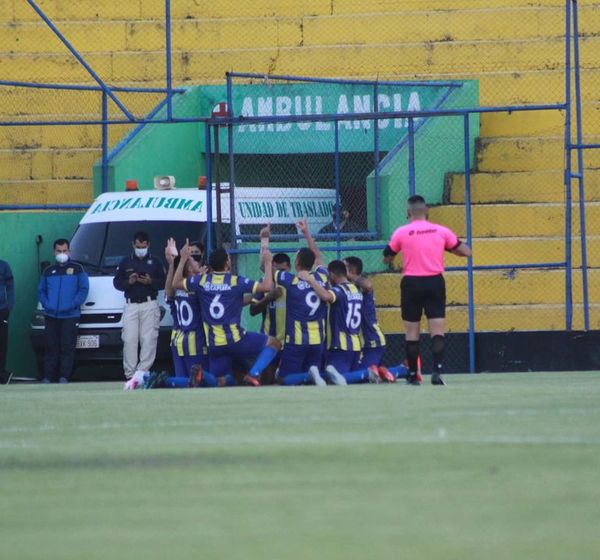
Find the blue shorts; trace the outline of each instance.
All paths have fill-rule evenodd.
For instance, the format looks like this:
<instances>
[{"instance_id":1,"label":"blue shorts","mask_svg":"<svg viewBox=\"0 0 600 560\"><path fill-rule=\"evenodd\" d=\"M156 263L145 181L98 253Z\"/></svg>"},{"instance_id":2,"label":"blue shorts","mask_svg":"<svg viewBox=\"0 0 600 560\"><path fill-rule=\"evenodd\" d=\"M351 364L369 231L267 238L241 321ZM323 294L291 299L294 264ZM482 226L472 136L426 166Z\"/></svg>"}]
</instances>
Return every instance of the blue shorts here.
<instances>
[{"instance_id":1,"label":"blue shorts","mask_svg":"<svg viewBox=\"0 0 600 560\"><path fill-rule=\"evenodd\" d=\"M339 373L343 374L361 369L362 369L360 358L361 354L359 351L332 349L333 350L328 350L326 358L326 365L334 366Z\"/></svg>"},{"instance_id":2,"label":"blue shorts","mask_svg":"<svg viewBox=\"0 0 600 560\"><path fill-rule=\"evenodd\" d=\"M231 345L216 346L210 347L208 351L209 365L208 371L215 376L219 377L232 374L233 370L233 362L234 358L244 360L260 353L266 345L268 338L265 334L253 332L246 332L239 341Z\"/></svg>"},{"instance_id":3,"label":"blue shorts","mask_svg":"<svg viewBox=\"0 0 600 560\"><path fill-rule=\"evenodd\" d=\"M372 348L364 347L362 351L362 355L361 366L367 368L371 366L380 366L387 347L383 346Z\"/></svg>"},{"instance_id":4,"label":"blue shorts","mask_svg":"<svg viewBox=\"0 0 600 560\"><path fill-rule=\"evenodd\" d=\"M281 357L278 374L281 379L287 375L307 372L310 367L315 366L320 369L322 365L323 349L323 345L298 345L286 343L281 353Z\"/></svg>"},{"instance_id":5,"label":"blue shorts","mask_svg":"<svg viewBox=\"0 0 600 560\"><path fill-rule=\"evenodd\" d=\"M172 345L171 348L172 358L174 369L174 376L179 377L189 377L192 365L200 364L203 370L207 371L209 366L208 351L206 347L201 347L198 355L191 356L186 353L182 356L178 354L177 346Z\"/></svg>"}]
</instances>

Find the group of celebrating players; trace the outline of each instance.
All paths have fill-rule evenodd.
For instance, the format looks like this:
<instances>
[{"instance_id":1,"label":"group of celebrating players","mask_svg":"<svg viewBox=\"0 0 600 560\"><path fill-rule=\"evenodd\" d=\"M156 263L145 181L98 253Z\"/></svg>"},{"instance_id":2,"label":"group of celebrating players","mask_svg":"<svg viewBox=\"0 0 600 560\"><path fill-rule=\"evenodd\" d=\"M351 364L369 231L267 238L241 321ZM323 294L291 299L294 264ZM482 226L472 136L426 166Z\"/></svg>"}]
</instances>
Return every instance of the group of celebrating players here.
<instances>
[{"instance_id":1,"label":"group of celebrating players","mask_svg":"<svg viewBox=\"0 0 600 560\"><path fill-rule=\"evenodd\" d=\"M392 383L408 371L404 365L387 368L381 364L387 341L377 322L373 286L362 274L362 261L357 257L331 261L327 267L304 219L296 225L309 245L296 252L293 274L289 256L284 253L272 255L268 247L270 234L269 226L261 230L261 266L265 276L259 282L231 273L231 260L225 248L218 248L209 255L207 266L202 266L188 241L178 252L173 239L169 240L164 252L169 268L164 292L173 317L171 345L175 375L162 381L166 387L209 387L243 385L257 386L271 381L284 385L342 385L358 383ZM242 308L249 303L251 315L263 314L261 333L245 331L241 325ZM249 368L248 360L254 360Z\"/></svg>"}]
</instances>

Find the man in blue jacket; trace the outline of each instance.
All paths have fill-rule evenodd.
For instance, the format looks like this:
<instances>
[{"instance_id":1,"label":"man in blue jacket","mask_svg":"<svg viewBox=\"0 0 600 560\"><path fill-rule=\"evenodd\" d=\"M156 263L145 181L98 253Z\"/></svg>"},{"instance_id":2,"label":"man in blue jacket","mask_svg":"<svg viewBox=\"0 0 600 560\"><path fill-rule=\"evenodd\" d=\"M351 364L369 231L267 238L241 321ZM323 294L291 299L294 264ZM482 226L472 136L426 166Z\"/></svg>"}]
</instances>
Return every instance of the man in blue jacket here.
<instances>
[{"instance_id":1,"label":"man in blue jacket","mask_svg":"<svg viewBox=\"0 0 600 560\"><path fill-rule=\"evenodd\" d=\"M11 269L8 263L4 260L0 260L0 383L8 383L12 374L6 370L6 360L8 344L8 327L9 315L15 304L15 298L13 277Z\"/></svg>"},{"instance_id":2,"label":"man in blue jacket","mask_svg":"<svg viewBox=\"0 0 600 560\"><path fill-rule=\"evenodd\" d=\"M70 260L69 240L65 239L57 239L54 243L54 252L56 264L49 266L43 271L38 287L38 295L45 314L45 351L44 370L42 382L47 383L56 380L58 367L58 383L68 383L73 369L77 334L80 316L80 307L86 299L89 291L89 281L86 273L81 265Z\"/></svg>"}]
</instances>

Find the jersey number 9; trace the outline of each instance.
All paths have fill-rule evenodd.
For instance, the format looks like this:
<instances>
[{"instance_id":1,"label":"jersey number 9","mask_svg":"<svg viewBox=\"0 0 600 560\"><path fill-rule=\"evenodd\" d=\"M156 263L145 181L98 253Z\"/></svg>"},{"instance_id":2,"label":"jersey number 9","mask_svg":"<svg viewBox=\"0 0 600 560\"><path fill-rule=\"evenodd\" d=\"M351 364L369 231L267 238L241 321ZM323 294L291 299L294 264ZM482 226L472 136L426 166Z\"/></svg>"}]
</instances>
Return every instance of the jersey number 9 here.
<instances>
[{"instance_id":1,"label":"jersey number 9","mask_svg":"<svg viewBox=\"0 0 600 560\"><path fill-rule=\"evenodd\" d=\"M316 313L320 306L320 299L317 294L313 291L309 291L305 297L305 301L306 305L310 308L309 316L313 316Z\"/></svg>"}]
</instances>

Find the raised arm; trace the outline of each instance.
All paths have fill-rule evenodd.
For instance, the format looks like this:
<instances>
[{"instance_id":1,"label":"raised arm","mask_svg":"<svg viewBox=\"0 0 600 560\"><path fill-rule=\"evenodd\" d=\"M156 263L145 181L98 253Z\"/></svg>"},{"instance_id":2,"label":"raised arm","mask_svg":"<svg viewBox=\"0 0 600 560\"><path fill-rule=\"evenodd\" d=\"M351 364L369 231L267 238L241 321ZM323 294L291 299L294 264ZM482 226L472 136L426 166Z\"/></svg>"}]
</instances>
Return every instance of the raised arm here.
<instances>
[{"instance_id":1,"label":"raised arm","mask_svg":"<svg viewBox=\"0 0 600 560\"><path fill-rule=\"evenodd\" d=\"M260 292L270 292L273 287L272 256L271 252L268 248L262 249L261 255L262 263L264 267L264 277L262 281L257 284L255 291Z\"/></svg>"},{"instance_id":2,"label":"raised arm","mask_svg":"<svg viewBox=\"0 0 600 560\"><path fill-rule=\"evenodd\" d=\"M166 245L165 250L165 259L168 265L167 274L165 284L165 295L166 299L171 299L174 295L173 282L173 278L175 270L174 263L175 257L177 254L176 244L174 238L169 238Z\"/></svg>"},{"instance_id":3,"label":"raised arm","mask_svg":"<svg viewBox=\"0 0 600 560\"><path fill-rule=\"evenodd\" d=\"M307 271L299 271L297 274L298 278L310 284L310 285L321 300L325 302L332 303L335 301L335 294L331 291L327 289L320 285L314 276Z\"/></svg>"},{"instance_id":4,"label":"raised arm","mask_svg":"<svg viewBox=\"0 0 600 560\"><path fill-rule=\"evenodd\" d=\"M190 248L189 241L187 238L185 243L182 247L180 251L180 260L178 265L173 275L172 284L172 289L176 290L180 289L184 289L183 274L185 264L190 257Z\"/></svg>"},{"instance_id":5,"label":"raised arm","mask_svg":"<svg viewBox=\"0 0 600 560\"><path fill-rule=\"evenodd\" d=\"M317 267L323 265L323 261L321 253L314 239L311 234L307 224L307 220L303 219L296 223L296 226L301 233L304 237L307 243L309 249L313 251L315 255L315 266Z\"/></svg>"}]
</instances>

